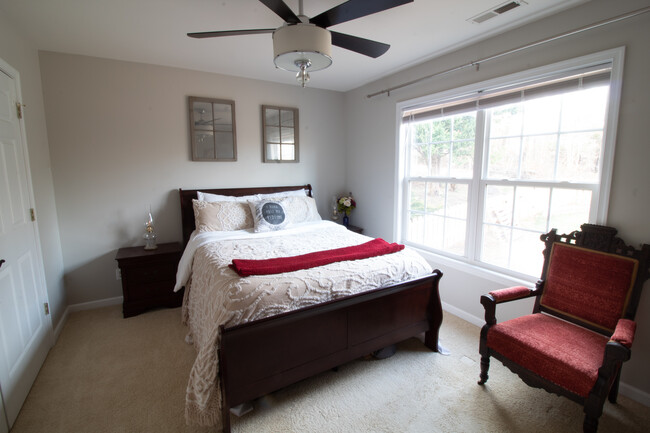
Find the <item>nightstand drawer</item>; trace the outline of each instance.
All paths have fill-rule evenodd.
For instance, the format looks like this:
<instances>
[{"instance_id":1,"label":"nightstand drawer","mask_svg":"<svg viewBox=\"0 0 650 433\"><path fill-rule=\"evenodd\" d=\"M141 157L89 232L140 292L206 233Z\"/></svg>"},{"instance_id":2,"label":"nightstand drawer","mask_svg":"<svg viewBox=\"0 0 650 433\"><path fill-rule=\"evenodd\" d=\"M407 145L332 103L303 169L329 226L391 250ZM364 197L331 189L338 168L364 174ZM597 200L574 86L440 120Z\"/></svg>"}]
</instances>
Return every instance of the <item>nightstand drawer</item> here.
<instances>
[{"instance_id":1,"label":"nightstand drawer","mask_svg":"<svg viewBox=\"0 0 650 433\"><path fill-rule=\"evenodd\" d=\"M136 284L157 282L166 281L172 281L172 287L175 280L176 270L174 261L155 266L127 267L123 268L123 278L130 284Z\"/></svg>"},{"instance_id":2,"label":"nightstand drawer","mask_svg":"<svg viewBox=\"0 0 650 433\"><path fill-rule=\"evenodd\" d=\"M171 296L175 293L173 292L174 284L174 280L168 280L166 281L153 282L149 281L145 282L132 287L128 292L128 302L149 299L154 299L160 297Z\"/></svg>"}]
</instances>

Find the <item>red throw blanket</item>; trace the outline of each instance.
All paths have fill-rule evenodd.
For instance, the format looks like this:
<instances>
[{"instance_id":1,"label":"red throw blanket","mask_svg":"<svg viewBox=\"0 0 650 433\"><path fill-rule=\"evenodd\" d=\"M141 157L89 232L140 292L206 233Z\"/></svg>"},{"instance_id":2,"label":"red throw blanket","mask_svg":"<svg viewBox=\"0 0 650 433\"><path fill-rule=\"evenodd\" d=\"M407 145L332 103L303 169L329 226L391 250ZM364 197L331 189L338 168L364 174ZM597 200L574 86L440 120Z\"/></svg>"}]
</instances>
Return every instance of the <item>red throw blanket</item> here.
<instances>
[{"instance_id":1,"label":"red throw blanket","mask_svg":"<svg viewBox=\"0 0 650 433\"><path fill-rule=\"evenodd\" d=\"M233 259L232 264L229 266L241 276L277 274L278 273L288 272L322 266L327 264L341 261L358 260L397 252L405 248L404 246L396 243L389 243L380 238L358 245L316 252L295 256L257 260Z\"/></svg>"}]
</instances>

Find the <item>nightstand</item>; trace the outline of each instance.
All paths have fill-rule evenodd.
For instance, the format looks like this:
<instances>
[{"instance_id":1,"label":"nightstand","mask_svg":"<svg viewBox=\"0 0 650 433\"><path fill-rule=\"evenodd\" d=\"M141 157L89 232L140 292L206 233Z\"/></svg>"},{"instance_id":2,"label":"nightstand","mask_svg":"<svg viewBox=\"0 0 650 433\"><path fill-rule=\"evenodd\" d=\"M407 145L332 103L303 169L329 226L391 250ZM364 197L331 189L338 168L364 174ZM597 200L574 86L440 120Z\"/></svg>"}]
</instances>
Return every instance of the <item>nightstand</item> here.
<instances>
[{"instance_id":1,"label":"nightstand","mask_svg":"<svg viewBox=\"0 0 650 433\"><path fill-rule=\"evenodd\" d=\"M349 224L351 225L348 225L347 229L351 231L355 232L359 234L363 234L363 228L356 226Z\"/></svg>"},{"instance_id":2,"label":"nightstand","mask_svg":"<svg viewBox=\"0 0 650 433\"><path fill-rule=\"evenodd\" d=\"M179 307L182 303L183 291L173 292L177 268L182 252L182 247L179 242L159 244L155 250L145 250L143 246L122 248L118 250L116 257L121 273L123 296L123 313L124 317L134 316L152 308L161 307Z\"/></svg>"}]
</instances>

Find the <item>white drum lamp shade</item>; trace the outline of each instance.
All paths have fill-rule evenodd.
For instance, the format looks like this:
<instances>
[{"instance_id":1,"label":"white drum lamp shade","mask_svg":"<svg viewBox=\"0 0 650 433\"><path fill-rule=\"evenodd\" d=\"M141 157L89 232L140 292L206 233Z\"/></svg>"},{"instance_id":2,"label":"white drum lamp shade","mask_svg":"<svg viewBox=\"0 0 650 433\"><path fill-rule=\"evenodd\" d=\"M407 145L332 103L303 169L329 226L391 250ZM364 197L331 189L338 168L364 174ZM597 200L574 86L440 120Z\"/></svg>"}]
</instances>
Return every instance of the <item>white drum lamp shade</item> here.
<instances>
[{"instance_id":1,"label":"white drum lamp shade","mask_svg":"<svg viewBox=\"0 0 650 433\"><path fill-rule=\"evenodd\" d=\"M305 23L284 26L278 29L273 33L274 63L278 68L289 71L301 71L300 65L301 61L306 61L310 63L309 70L315 71L324 69L331 65L332 61L331 56L331 35L329 31L311 24Z\"/></svg>"}]
</instances>

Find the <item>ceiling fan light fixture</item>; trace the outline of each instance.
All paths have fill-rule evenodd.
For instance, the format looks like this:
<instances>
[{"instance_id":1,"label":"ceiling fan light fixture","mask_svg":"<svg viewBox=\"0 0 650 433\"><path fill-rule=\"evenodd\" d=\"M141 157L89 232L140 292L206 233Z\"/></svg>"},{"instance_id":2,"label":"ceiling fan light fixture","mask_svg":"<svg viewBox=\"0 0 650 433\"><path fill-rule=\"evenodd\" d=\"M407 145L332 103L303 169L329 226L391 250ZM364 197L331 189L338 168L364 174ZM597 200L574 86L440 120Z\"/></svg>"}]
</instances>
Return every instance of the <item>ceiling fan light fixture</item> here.
<instances>
[{"instance_id":1,"label":"ceiling fan light fixture","mask_svg":"<svg viewBox=\"0 0 650 433\"><path fill-rule=\"evenodd\" d=\"M296 60L295 64L300 68L296 76L297 81L301 84L301 87L305 87L306 83L310 80L310 76L307 72L307 68L311 67L311 62L306 59L299 59L301 60Z\"/></svg>"},{"instance_id":2,"label":"ceiling fan light fixture","mask_svg":"<svg viewBox=\"0 0 650 433\"><path fill-rule=\"evenodd\" d=\"M302 73L304 68L304 73L308 77L306 71L307 67L311 71L316 71L324 69L328 67L332 64L331 52L331 35L329 31L311 24L305 23L300 23L296 24L288 25L279 28L273 33L274 63L280 69Z\"/></svg>"}]
</instances>

